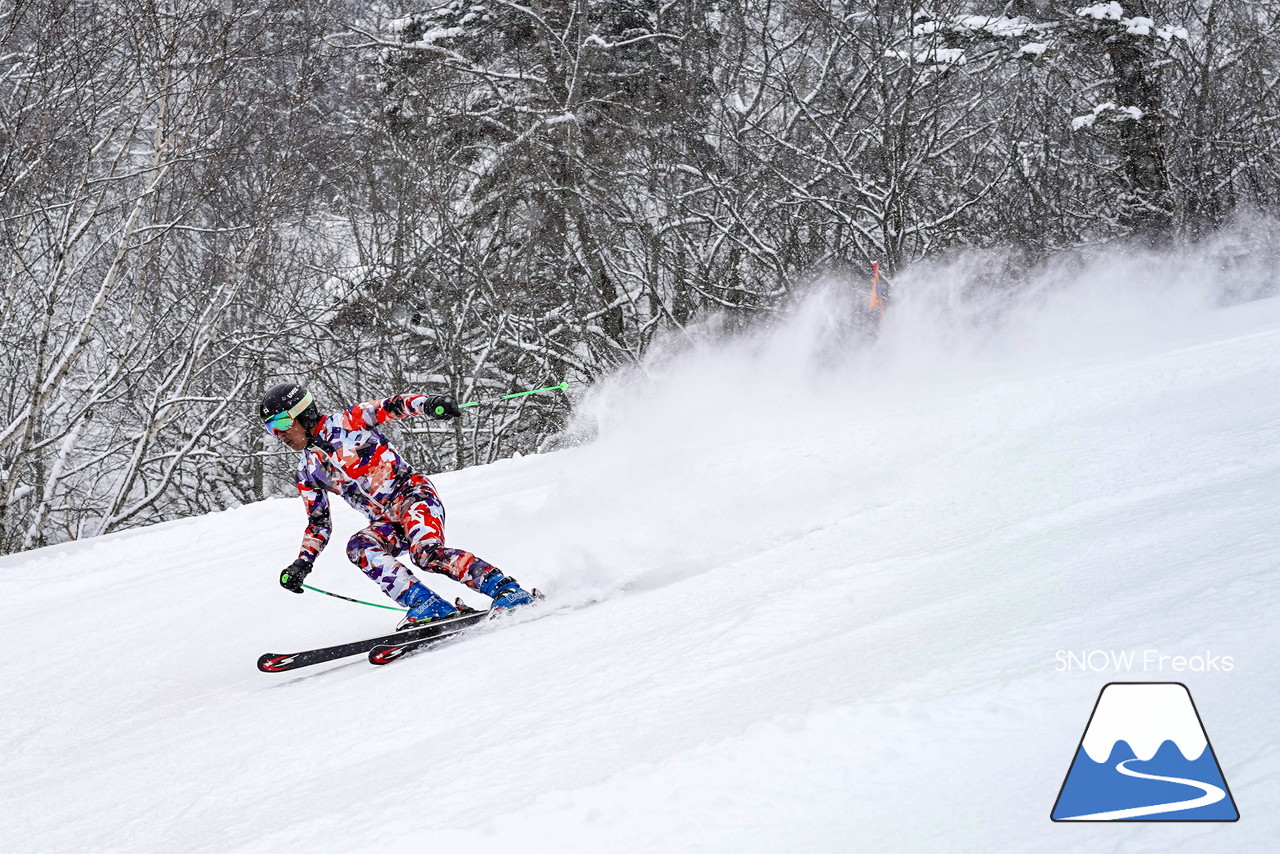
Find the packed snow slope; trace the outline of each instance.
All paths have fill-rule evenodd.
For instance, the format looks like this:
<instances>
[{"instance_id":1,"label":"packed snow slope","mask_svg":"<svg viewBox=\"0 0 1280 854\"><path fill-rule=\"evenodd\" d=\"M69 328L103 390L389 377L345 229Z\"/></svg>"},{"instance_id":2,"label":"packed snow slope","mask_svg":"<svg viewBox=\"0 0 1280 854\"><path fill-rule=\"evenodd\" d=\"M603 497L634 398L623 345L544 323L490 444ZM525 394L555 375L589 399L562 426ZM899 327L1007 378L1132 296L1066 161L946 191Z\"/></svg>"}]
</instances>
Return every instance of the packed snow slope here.
<instances>
[{"instance_id":1,"label":"packed snow slope","mask_svg":"<svg viewBox=\"0 0 1280 854\"><path fill-rule=\"evenodd\" d=\"M707 327L660 344L645 365L609 378L578 397L574 447L435 477L449 511L448 537L550 595L542 610L383 669L358 659L283 675L257 672L256 657L375 634L395 624L394 613L279 589L276 575L295 555L304 523L301 501L286 499L0 559L0 850L7 852L687 852L1232 852L1273 850L1280 833L1280 733L1277 722L1280 591L1280 298L1224 302L1195 260L1127 258L1036 280L1013 297L983 288L980 261L919 271L897 283L895 303L875 341L860 340L846 288L820 287L774 325L731 334ZM1236 824L1052 824L1049 815L1100 689L1109 681L1180 681L1188 685L1242 817ZM379 595L342 554L360 520L340 511L334 540L309 582L362 599ZM1063 670L1063 652L1137 652L1130 669ZM1143 668L1146 650L1169 659Z\"/></svg>"}]
</instances>

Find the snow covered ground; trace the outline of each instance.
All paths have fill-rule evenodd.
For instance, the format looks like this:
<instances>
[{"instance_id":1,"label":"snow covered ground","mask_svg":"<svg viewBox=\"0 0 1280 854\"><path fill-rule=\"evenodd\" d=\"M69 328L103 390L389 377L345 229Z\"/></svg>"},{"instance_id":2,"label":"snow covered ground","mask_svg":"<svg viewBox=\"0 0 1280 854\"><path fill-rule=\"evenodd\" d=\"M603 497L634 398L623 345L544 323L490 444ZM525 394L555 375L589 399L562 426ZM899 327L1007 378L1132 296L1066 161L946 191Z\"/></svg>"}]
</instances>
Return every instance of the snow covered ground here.
<instances>
[{"instance_id":1,"label":"snow covered ground","mask_svg":"<svg viewBox=\"0 0 1280 854\"><path fill-rule=\"evenodd\" d=\"M512 623L382 669L358 659L283 675L257 672L256 656L376 634L395 622L392 613L278 589L275 576L294 556L304 522L300 501L286 499L0 559L0 850L7 852L241 852L538 851L1234 852L1271 850L1280 831L1280 735L1277 731L1280 528L1280 298L1216 308L1190 267L1115 260L1013 302L975 287L980 271L944 267L898 283L897 302L874 346L851 347L840 320L848 310L834 290L814 295L771 329L658 348L648 365L605 381L580 402L577 430L594 441L567 450L438 476L453 544L476 551L569 609ZM1181 681L1189 687L1242 816L1236 824L1053 824L1048 817L1100 688L1115 680ZM345 561L341 545L360 520L339 512L335 538L309 582L370 600L375 588ZM1132 670L1063 671L1063 651L1137 652ZM1220 670L1174 672L1172 657L1210 654ZM1171 659L1143 670L1145 650Z\"/></svg>"}]
</instances>

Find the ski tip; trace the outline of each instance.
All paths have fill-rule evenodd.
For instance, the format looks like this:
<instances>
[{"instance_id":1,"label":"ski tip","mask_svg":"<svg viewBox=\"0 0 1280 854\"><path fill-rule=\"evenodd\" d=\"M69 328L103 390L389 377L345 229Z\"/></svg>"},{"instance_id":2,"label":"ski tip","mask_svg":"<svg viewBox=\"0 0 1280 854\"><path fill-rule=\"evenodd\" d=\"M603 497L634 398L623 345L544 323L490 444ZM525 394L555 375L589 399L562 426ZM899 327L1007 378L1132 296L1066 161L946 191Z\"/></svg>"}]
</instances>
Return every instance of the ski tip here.
<instances>
[{"instance_id":1,"label":"ski tip","mask_svg":"<svg viewBox=\"0 0 1280 854\"><path fill-rule=\"evenodd\" d=\"M382 665L387 664L399 658L405 651L407 647L399 646L389 646L372 649L368 655L368 659L371 664Z\"/></svg>"},{"instance_id":2,"label":"ski tip","mask_svg":"<svg viewBox=\"0 0 1280 854\"><path fill-rule=\"evenodd\" d=\"M291 669L290 666L297 656L293 654L284 654L268 653L263 655L258 659L257 664L258 669L263 672L273 673Z\"/></svg>"}]
</instances>

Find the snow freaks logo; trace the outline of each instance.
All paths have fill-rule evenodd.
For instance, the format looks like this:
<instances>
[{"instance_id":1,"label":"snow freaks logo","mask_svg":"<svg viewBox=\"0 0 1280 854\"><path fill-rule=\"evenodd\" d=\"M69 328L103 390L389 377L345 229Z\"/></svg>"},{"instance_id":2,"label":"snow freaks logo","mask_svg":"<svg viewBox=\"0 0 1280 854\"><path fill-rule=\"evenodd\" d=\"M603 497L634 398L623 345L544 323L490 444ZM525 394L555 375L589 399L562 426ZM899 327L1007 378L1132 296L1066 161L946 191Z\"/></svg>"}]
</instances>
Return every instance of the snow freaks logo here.
<instances>
[{"instance_id":1,"label":"snow freaks logo","mask_svg":"<svg viewBox=\"0 0 1280 854\"><path fill-rule=\"evenodd\" d=\"M1109 683L1102 689L1051 814L1053 821L1236 821L1240 817L1188 689L1181 683Z\"/></svg>"},{"instance_id":2,"label":"snow freaks logo","mask_svg":"<svg viewBox=\"0 0 1280 854\"><path fill-rule=\"evenodd\" d=\"M1081 671L1086 672L1112 671L1119 672L1130 672L1136 670L1144 672L1231 672L1235 667L1233 656L1217 654L1207 651L1202 655L1166 655L1155 649L1135 650L1122 650L1086 649L1082 650L1057 650L1055 657L1055 670L1059 672Z\"/></svg>"}]
</instances>

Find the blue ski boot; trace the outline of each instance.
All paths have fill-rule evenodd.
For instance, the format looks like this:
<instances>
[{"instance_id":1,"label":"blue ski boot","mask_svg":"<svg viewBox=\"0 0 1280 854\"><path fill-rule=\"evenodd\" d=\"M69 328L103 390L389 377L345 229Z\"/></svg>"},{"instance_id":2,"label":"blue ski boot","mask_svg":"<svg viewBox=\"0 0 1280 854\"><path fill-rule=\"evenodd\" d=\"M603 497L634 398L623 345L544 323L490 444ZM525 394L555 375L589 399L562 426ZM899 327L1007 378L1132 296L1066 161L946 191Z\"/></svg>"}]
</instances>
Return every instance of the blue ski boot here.
<instances>
[{"instance_id":1,"label":"blue ski boot","mask_svg":"<svg viewBox=\"0 0 1280 854\"><path fill-rule=\"evenodd\" d=\"M499 571L495 569L486 574L482 580L478 591L493 598L491 608L496 609L510 608L529 604L535 601L534 595L520 587L514 578L504 575Z\"/></svg>"},{"instance_id":2,"label":"blue ski boot","mask_svg":"<svg viewBox=\"0 0 1280 854\"><path fill-rule=\"evenodd\" d=\"M397 627L397 631L417 627L432 621L460 613L459 609L436 594L420 582L415 582L396 599L399 604L409 609L407 614Z\"/></svg>"}]
</instances>

